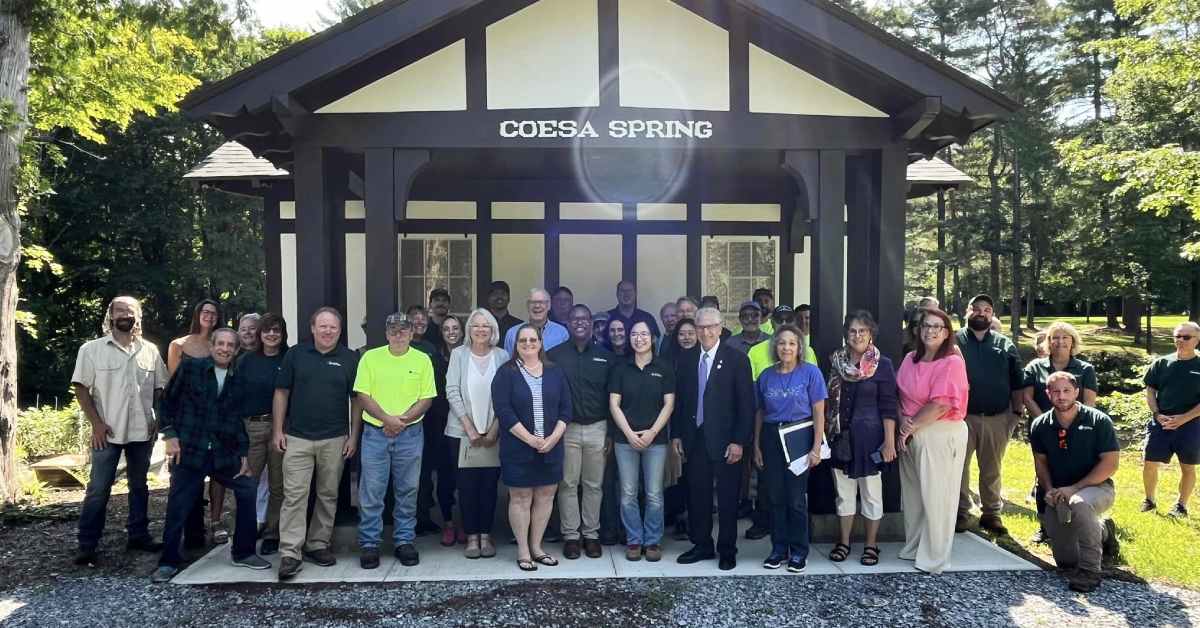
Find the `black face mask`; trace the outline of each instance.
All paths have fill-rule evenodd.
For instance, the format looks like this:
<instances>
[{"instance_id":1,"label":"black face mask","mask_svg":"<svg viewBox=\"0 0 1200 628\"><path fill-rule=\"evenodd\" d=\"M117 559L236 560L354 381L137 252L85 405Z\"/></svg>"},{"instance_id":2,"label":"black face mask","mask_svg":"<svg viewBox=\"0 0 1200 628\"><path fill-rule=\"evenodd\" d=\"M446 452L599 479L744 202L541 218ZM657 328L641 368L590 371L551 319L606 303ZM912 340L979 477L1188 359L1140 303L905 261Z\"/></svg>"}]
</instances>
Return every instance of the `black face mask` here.
<instances>
[{"instance_id":1,"label":"black face mask","mask_svg":"<svg viewBox=\"0 0 1200 628\"><path fill-rule=\"evenodd\" d=\"M114 328L124 333L130 333L134 327L135 323L135 318L121 318L113 321Z\"/></svg>"},{"instance_id":2,"label":"black face mask","mask_svg":"<svg viewBox=\"0 0 1200 628\"><path fill-rule=\"evenodd\" d=\"M990 321L988 318L981 316L973 316L968 321L969 328L974 331L987 331L990 327Z\"/></svg>"}]
</instances>

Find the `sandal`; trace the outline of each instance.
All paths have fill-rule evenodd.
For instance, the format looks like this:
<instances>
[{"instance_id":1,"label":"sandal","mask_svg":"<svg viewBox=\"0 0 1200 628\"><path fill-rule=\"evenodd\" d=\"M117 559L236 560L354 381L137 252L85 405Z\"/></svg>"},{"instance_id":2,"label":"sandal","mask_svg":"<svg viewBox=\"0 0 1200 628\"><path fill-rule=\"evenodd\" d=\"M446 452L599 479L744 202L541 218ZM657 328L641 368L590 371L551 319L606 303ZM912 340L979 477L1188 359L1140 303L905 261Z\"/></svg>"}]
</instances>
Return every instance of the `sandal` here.
<instances>
[{"instance_id":1,"label":"sandal","mask_svg":"<svg viewBox=\"0 0 1200 628\"><path fill-rule=\"evenodd\" d=\"M837 543L829 555L829 559L834 562L843 562L848 556L851 550L849 545L842 543Z\"/></svg>"},{"instance_id":2,"label":"sandal","mask_svg":"<svg viewBox=\"0 0 1200 628\"><path fill-rule=\"evenodd\" d=\"M878 564L879 560L880 551L877 546L864 546L863 553L860 559L860 563L865 566L874 566Z\"/></svg>"},{"instance_id":3,"label":"sandal","mask_svg":"<svg viewBox=\"0 0 1200 628\"><path fill-rule=\"evenodd\" d=\"M542 565L547 566L556 566L559 564L556 559L547 554L543 554L533 558L533 560Z\"/></svg>"},{"instance_id":4,"label":"sandal","mask_svg":"<svg viewBox=\"0 0 1200 628\"><path fill-rule=\"evenodd\" d=\"M519 568L523 571L530 572L537 570L537 566L532 560L528 559L517 559L517 564Z\"/></svg>"}]
</instances>

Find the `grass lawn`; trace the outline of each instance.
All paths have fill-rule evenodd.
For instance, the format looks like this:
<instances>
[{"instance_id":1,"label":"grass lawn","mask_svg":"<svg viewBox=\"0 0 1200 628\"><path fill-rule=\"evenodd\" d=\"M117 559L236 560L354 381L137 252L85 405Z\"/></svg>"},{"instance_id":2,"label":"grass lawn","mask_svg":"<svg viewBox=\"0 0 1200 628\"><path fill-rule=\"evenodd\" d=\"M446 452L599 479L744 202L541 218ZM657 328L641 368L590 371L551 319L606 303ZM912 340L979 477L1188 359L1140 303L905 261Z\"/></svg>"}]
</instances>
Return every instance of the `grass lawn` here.
<instances>
[{"instance_id":1,"label":"grass lawn","mask_svg":"<svg viewBox=\"0 0 1200 628\"><path fill-rule=\"evenodd\" d=\"M1160 472L1157 513L1140 513L1139 509L1144 496L1142 485L1140 451L1128 450L1123 454L1116 478L1116 502L1110 514L1116 524L1121 547L1118 561L1105 568L1106 576L1171 584L1192 589L1200 588L1200 501L1193 499L1191 503L1192 517L1182 521L1165 516L1177 496L1179 474L1177 464L1169 465ZM1003 489L1006 502L1003 514L1009 536L995 539L1000 545L1027 558L1037 558L1053 566L1049 545L1033 545L1028 541L1038 528L1035 505L1028 496L1034 481L1034 470L1031 450L1026 443L1014 439L1007 450L1003 476ZM972 482L977 481L977 469L972 469Z\"/></svg>"},{"instance_id":2,"label":"grass lawn","mask_svg":"<svg viewBox=\"0 0 1200 628\"><path fill-rule=\"evenodd\" d=\"M1096 351L1100 350L1116 352L1127 351L1145 353L1144 339L1135 345L1133 336L1116 330L1110 330L1103 327L1105 320L1103 316L1093 316L1089 322L1086 317L1042 317L1035 320L1035 326L1040 330L1059 320L1069 323L1079 331L1082 336L1085 356L1088 350ZM1171 336L1174 326L1189 319L1184 315L1153 316L1153 346L1155 354L1160 355L1175 351ZM1034 333L1026 330L1020 346L1023 353L1032 353L1032 344ZM1005 334L1009 329L1009 317L1001 317Z\"/></svg>"}]
</instances>

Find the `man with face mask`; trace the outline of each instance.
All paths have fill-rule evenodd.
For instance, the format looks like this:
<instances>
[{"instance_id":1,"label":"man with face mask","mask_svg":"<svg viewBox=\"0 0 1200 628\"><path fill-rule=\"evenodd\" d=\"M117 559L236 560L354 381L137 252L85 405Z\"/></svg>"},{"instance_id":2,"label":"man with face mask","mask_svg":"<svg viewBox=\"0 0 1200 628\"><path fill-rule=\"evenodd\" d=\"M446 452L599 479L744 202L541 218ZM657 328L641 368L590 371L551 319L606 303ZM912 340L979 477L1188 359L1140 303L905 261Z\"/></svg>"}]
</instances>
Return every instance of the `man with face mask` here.
<instances>
[{"instance_id":1,"label":"man with face mask","mask_svg":"<svg viewBox=\"0 0 1200 628\"><path fill-rule=\"evenodd\" d=\"M156 552L163 546L152 539L148 530L148 491L146 479L156 434L155 400L166 387L168 377L165 365L156 346L141 337L141 304L133 297L123 296L113 299L109 306L102 326L105 336L88 342L80 348L71 382L82 411L91 424L91 472L80 516L76 565L94 565L97 561L97 548L104 528L107 505L121 455L125 454L129 493L127 550Z\"/></svg>"},{"instance_id":2,"label":"man with face mask","mask_svg":"<svg viewBox=\"0 0 1200 628\"><path fill-rule=\"evenodd\" d=\"M156 583L167 582L177 574L182 563L181 544L185 522L196 498L203 490L205 476L233 490L236 500L236 522L231 551L233 565L259 570L270 569L271 565L255 553L256 531L255 503L257 482L252 476L248 459L249 441L242 417L245 390L242 379L232 366L239 344L237 331L221 327L211 334L211 357L184 361L172 379L164 401L161 431L166 441L166 452L172 464L171 481L164 527L163 551L158 568L150 578Z\"/></svg>"},{"instance_id":3,"label":"man with face mask","mask_svg":"<svg viewBox=\"0 0 1200 628\"><path fill-rule=\"evenodd\" d=\"M992 297L982 293L970 301L967 326L956 334L956 341L965 361L970 389L967 412L968 439L961 482L959 510L956 522L956 532L967 530L972 502L969 488L971 455L977 454L979 470L979 492L982 513L979 522L981 527L997 534L1005 534L1006 530L999 515L1002 506L1001 487L1001 467L1008 441L1019 419L1022 408L1024 380L1020 357L1014 344L1007 337L992 330L991 325L994 317Z\"/></svg>"}]
</instances>

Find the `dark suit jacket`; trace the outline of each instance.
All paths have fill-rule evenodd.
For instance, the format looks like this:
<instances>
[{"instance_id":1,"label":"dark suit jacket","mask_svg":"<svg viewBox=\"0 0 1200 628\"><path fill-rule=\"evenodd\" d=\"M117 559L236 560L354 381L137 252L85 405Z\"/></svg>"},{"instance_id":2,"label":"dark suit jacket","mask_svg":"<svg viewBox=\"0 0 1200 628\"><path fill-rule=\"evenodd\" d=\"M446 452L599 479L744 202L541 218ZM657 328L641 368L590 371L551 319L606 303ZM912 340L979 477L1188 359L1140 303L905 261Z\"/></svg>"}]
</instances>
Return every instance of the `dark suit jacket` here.
<instances>
[{"instance_id":1,"label":"dark suit jacket","mask_svg":"<svg viewBox=\"0 0 1200 628\"><path fill-rule=\"evenodd\" d=\"M535 433L532 392L517 367L511 361L498 368L492 382L492 398L494 410L501 427L499 446L502 459L511 462L530 462L538 460L549 462L562 462L564 454L562 440L547 454L540 454L511 434L510 430L519 422L531 433ZM553 365L545 365L542 382L542 398L545 436L550 436L559 420L570 423L572 416L572 402L570 386L562 369Z\"/></svg>"},{"instance_id":2,"label":"dark suit jacket","mask_svg":"<svg viewBox=\"0 0 1200 628\"><path fill-rule=\"evenodd\" d=\"M704 396L705 449L711 461L723 460L727 446L733 442L747 448L752 442L755 407L755 393L749 357L722 342L718 347L711 366ZM672 437L681 439L686 447L696 447L693 443L696 433L696 411L698 400L698 369L701 350L699 343L692 349L677 355L677 362L676 402L671 423Z\"/></svg>"}]
</instances>

